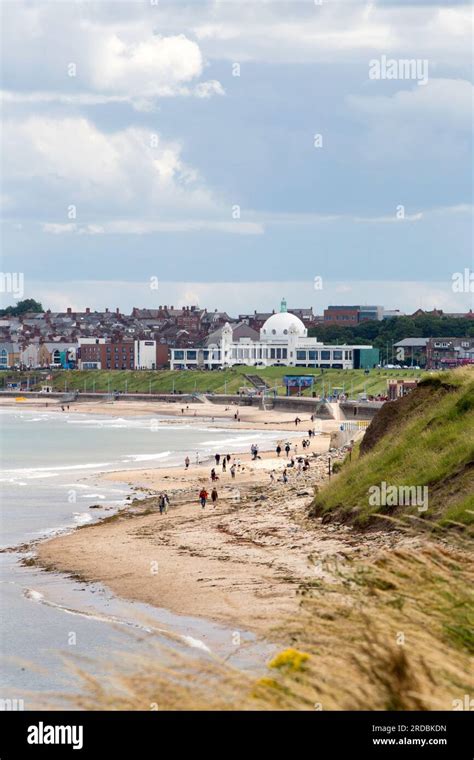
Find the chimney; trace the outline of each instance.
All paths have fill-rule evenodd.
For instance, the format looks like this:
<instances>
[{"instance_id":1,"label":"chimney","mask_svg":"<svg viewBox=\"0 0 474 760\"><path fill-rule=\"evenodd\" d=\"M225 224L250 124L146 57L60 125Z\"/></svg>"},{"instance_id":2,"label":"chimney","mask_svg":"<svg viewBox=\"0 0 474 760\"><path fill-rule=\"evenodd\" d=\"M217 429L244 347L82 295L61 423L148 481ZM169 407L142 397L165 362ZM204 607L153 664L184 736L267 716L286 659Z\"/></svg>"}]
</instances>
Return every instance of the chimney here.
<instances>
[{"instance_id":1,"label":"chimney","mask_svg":"<svg viewBox=\"0 0 474 760\"><path fill-rule=\"evenodd\" d=\"M118 306L116 309L116 315L120 315L120 310Z\"/></svg>"},{"instance_id":2,"label":"chimney","mask_svg":"<svg viewBox=\"0 0 474 760\"><path fill-rule=\"evenodd\" d=\"M86 307L85 312L86 314L90 314L90 308L88 307Z\"/></svg>"},{"instance_id":3,"label":"chimney","mask_svg":"<svg viewBox=\"0 0 474 760\"><path fill-rule=\"evenodd\" d=\"M68 307L67 309L67 313L69 316L72 312L72 311L71 307Z\"/></svg>"},{"instance_id":4,"label":"chimney","mask_svg":"<svg viewBox=\"0 0 474 760\"><path fill-rule=\"evenodd\" d=\"M108 313L109 311L108 307L105 308L105 313Z\"/></svg>"}]
</instances>

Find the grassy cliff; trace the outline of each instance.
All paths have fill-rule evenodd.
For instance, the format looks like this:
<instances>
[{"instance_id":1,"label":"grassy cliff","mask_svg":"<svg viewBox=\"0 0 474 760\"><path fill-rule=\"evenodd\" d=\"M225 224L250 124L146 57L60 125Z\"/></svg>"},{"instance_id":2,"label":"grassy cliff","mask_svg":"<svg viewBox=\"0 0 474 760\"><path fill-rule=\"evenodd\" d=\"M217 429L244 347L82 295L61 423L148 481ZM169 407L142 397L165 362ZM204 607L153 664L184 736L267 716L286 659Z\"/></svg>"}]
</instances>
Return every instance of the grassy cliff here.
<instances>
[{"instance_id":1,"label":"grassy cliff","mask_svg":"<svg viewBox=\"0 0 474 760\"><path fill-rule=\"evenodd\" d=\"M331 483L317 494L311 509L311 515L350 522L359 526L380 524L380 517L415 518L446 526L451 525L465 526L474 522L474 370L460 369L447 373L442 373L422 380L417 389L407 396L384 406L371 423L358 452L351 462L346 462ZM423 500L413 504L406 490L415 488ZM397 489L398 496L383 498L394 485Z\"/></svg>"}]
</instances>

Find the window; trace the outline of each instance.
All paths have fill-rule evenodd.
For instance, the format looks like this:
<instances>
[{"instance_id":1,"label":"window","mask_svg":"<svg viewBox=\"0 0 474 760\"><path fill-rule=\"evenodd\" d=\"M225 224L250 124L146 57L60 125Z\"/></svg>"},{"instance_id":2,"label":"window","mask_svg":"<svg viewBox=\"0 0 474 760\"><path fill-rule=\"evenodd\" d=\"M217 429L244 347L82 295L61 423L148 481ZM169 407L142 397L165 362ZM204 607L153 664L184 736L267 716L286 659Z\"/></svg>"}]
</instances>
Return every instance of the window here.
<instances>
[{"instance_id":1,"label":"window","mask_svg":"<svg viewBox=\"0 0 474 760\"><path fill-rule=\"evenodd\" d=\"M342 350L334 350L333 353L333 359L336 360L342 360L343 356L343 354Z\"/></svg>"},{"instance_id":2,"label":"window","mask_svg":"<svg viewBox=\"0 0 474 760\"><path fill-rule=\"evenodd\" d=\"M301 350L297 350L296 353L296 359L301 361L305 361L306 359L306 351Z\"/></svg>"},{"instance_id":3,"label":"window","mask_svg":"<svg viewBox=\"0 0 474 760\"><path fill-rule=\"evenodd\" d=\"M283 349L282 350L282 357L283 359L287 359L287 349L285 348Z\"/></svg>"},{"instance_id":4,"label":"window","mask_svg":"<svg viewBox=\"0 0 474 760\"><path fill-rule=\"evenodd\" d=\"M184 351L182 350L176 350L174 351L174 355L173 357L175 361L178 360L184 360Z\"/></svg>"},{"instance_id":5,"label":"window","mask_svg":"<svg viewBox=\"0 0 474 760\"><path fill-rule=\"evenodd\" d=\"M318 359L317 351L313 350L310 350L308 353L308 357L310 361L314 361Z\"/></svg>"},{"instance_id":6,"label":"window","mask_svg":"<svg viewBox=\"0 0 474 760\"><path fill-rule=\"evenodd\" d=\"M8 364L8 354L6 350L4 349L2 349L0 353L0 365L5 366Z\"/></svg>"},{"instance_id":7,"label":"window","mask_svg":"<svg viewBox=\"0 0 474 760\"><path fill-rule=\"evenodd\" d=\"M187 359L190 360L196 360L197 354L198 353L194 350L191 350L187 352Z\"/></svg>"},{"instance_id":8,"label":"window","mask_svg":"<svg viewBox=\"0 0 474 760\"><path fill-rule=\"evenodd\" d=\"M322 350L321 353L321 360L330 360L330 351L328 350Z\"/></svg>"}]
</instances>

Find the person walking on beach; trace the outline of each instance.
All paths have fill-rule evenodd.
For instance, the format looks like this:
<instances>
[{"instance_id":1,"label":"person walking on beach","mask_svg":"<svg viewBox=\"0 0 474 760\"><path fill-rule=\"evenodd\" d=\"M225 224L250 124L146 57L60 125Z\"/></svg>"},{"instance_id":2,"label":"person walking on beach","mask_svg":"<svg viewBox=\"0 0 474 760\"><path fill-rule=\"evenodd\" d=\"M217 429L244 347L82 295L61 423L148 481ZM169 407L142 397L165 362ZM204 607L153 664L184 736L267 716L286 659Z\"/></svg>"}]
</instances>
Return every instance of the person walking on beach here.
<instances>
[{"instance_id":1,"label":"person walking on beach","mask_svg":"<svg viewBox=\"0 0 474 760\"><path fill-rule=\"evenodd\" d=\"M222 471L225 472L226 472L227 461L225 457L224 456L222 463Z\"/></svg>"},{"instance_id":2,"label":"person walking on beach","mask_svg":"<svg viewBox=\"0 0 474 760\"><path fill-rule=\"evenodd\" d=\"M200 490L199 497L202 509L204 509L205 508L208 496L208 493L204 487Z\"/></svg>"},{"instance_id":3,"label":"person walking on beach","mask_svg":"<svg viewBox=\"0 0 474 760\"><path fill-rule=\"evenodd\" d=\"M227 454L226 458L228 463L229 462L230 462L231 459L231 455L229 454Z\"/></svg>"},{"instance_id":4,"label":"person walking on beach","mask_svg":"<svg viewBox=\"0 0 474 760\"><path fill-rule=\"evenodd\" d=\"M219 479L214 468L212 468L211 471L211 481L214 482Z\"/></svg>"},{"instance_id":5,"label":"person walking on beach","mask_svg":"<svg viewBox=\"0 0 474 760\"><path fill-rule=\"evenodd\" d=\"M215 456L216 467L217 465L218 467L220 460L220 454L216 453Z\"/></svg>"},{"instance_id":6,"label":"person walking on beach","mask_svg":"<svg viewBox=\"0 0 474 760\"><path fill-rule=\"evenodd\" d=\"M158 505L159 505L159 510L160 514L164 514L166 507L166 503L165 494L161 493L163 494L160 494Z\"/></svg>"},{"instance_id":7,"label":"person walking on beach","mask_svg":"<svg viewBox=\"0 0 474 760\"><path fill-rule=\"evenodd\" d=\"M287 458L289 455L289 454L291 447L289 442L287 442L285 446L285 450Z\"/></svg>"},{"instance_id":8,"label":"person walking on beach","mask_svg":"<svg viewBox=\"0 0 474 760\"><path fill-rule=\"evenodd\" d=\"M280 457L281 453L281 449L282 451L280 444L278 444L276 448L276 452L278 457Z\"/></svg>"},{"instance_id":9,"label":"person walking on beach","mask_svg":"<svg viewBox=\"0 0 474 760\"><path fill-rule=\"evenodd\" d=\"M185 461L185 469L188 470L190 463L190 461L189 456L186 456Z\"/></svg>"},{"instance_id":10,"label":"person walking on beach","mask_svg":"<svg viewBox=\"0 0 474 760\"><path fill-rule=\"evenodd\" d=\"M232 479L235 479L236 470L236 466L234 462L230 468L230 471Z\"/></svg>"},{"instance_id":11,"label":"person walking on beach","mask_svg":"<svg viewBox=\"0 0 474 760\"><path fill-rule=\"evenodd\" d=\"M211 494L211 498L214 508L216 505L216 504L218 497L218 493L216 488L214 487L212 490Z\"/></svg>"},{"instance_id":12,"label":"person walking on beach","mask_svg":"<svg viewBox=\"0 0 474 760\"><path fill-rule=\"evenodd\" d=\"M288 478L287 471L286 468L283 472L282 476L282 480L284 484L287 484L288 482Z\"/></svg>"}]
</instances>

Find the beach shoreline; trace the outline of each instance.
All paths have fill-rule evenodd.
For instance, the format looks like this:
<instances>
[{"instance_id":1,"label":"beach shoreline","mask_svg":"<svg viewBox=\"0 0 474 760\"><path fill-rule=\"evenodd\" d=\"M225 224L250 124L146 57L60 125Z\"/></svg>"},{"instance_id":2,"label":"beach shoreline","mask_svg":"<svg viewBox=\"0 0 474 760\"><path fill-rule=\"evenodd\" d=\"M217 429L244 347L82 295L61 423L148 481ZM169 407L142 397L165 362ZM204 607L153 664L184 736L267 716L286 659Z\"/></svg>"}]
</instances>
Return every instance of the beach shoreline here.
<instances>
[{"instance_id":1,"label":"beach shoreline","mask_svg":"<svg viewBox=\"0 0 474 760\"><path fill-rule=\"evenodd\" d=\"M288 467L289 483L282 483L282 473L289 462L284 452L278 457L274 451L260 451L258 460L253 461L249 454L231 454L231 462L236 461L236 477L216 465L218 500L214 507L209 500L204 510L199 504L198 495L202 487L211 492L210 463L188 466L107 472L102 476L109 480L121 481L150 494L149 498L133 502L114 516L40 543L37 548L37 564L45 569L73 575L85 581L102 583L118 597L167 609L176 614L189 615L266 636L274 634L275 624L294 615L299 604L298 587L321 574L327 576L320 563L334 557L360 557L371 556L398 542L400 537L375 531L361 544L360 535L351 528L330 526L307 518L307 512L315 491L328 477L328 458L341 461L347 454L347 447L329 452L329 434L313 437L307 455L311 466L306 472ZM165 491L171 500L167 513L160 514L157 496ZM298 444L298 457L301 453L302 430L298 437L291 435L292 449Z\"/></svg>"},{"instance_id":2,"label":"beach shoreline","mask_svg":"<svg viewBox=\"0 0 474 760\"><path fill-rule=\"evenodd\" d=\"M112 515L35 543L35 566L75 577L89 583L101 583L117 597L184 614L268 636L277 622L294 614L299 603L296 591L299 585L314 577L313 557L361 554L360 542L350 529L340 528L335 537L333 528L307 519L306 513L315 491L327 478L328 459L343 460L348 449L328 450L336 421L313 420L300 413L301 424L295 425L295 414L239 407L241 422L234 420L235 407L200 403L177 408L169 416L170 424L204 424L210 430L216 428L255 430L255 443L261 447L254 461L249 452L221 451L222 458L230 457L225 471L211 459L197 464L191 455L188 470L182 465L122 469L100 473L100 479L127 484L131 490L149 496L131 500ZM122 402L110 403L72 405L70 412L124 416L162 415L170 411L168 404ZM292 445L289 458L284 450L277 456L273 443L258 439L258 430L270 430ZM282 474L293 457L307 456L310 468L305 472L288 466L289 483L282 483ZM202 510L197 497L203 486L210 495L213 484L219 493L217 503ZM165 491L171 500L166 515L158 511L158 496ZM374 550L387 545L387 537L374 535L368 543ZM301 446L311 428L319 427L308 448ZM213 464L219 479L212 483L209 476ZM235 479L229 469L235 463Z\"/></svg>"}]
</instances>

